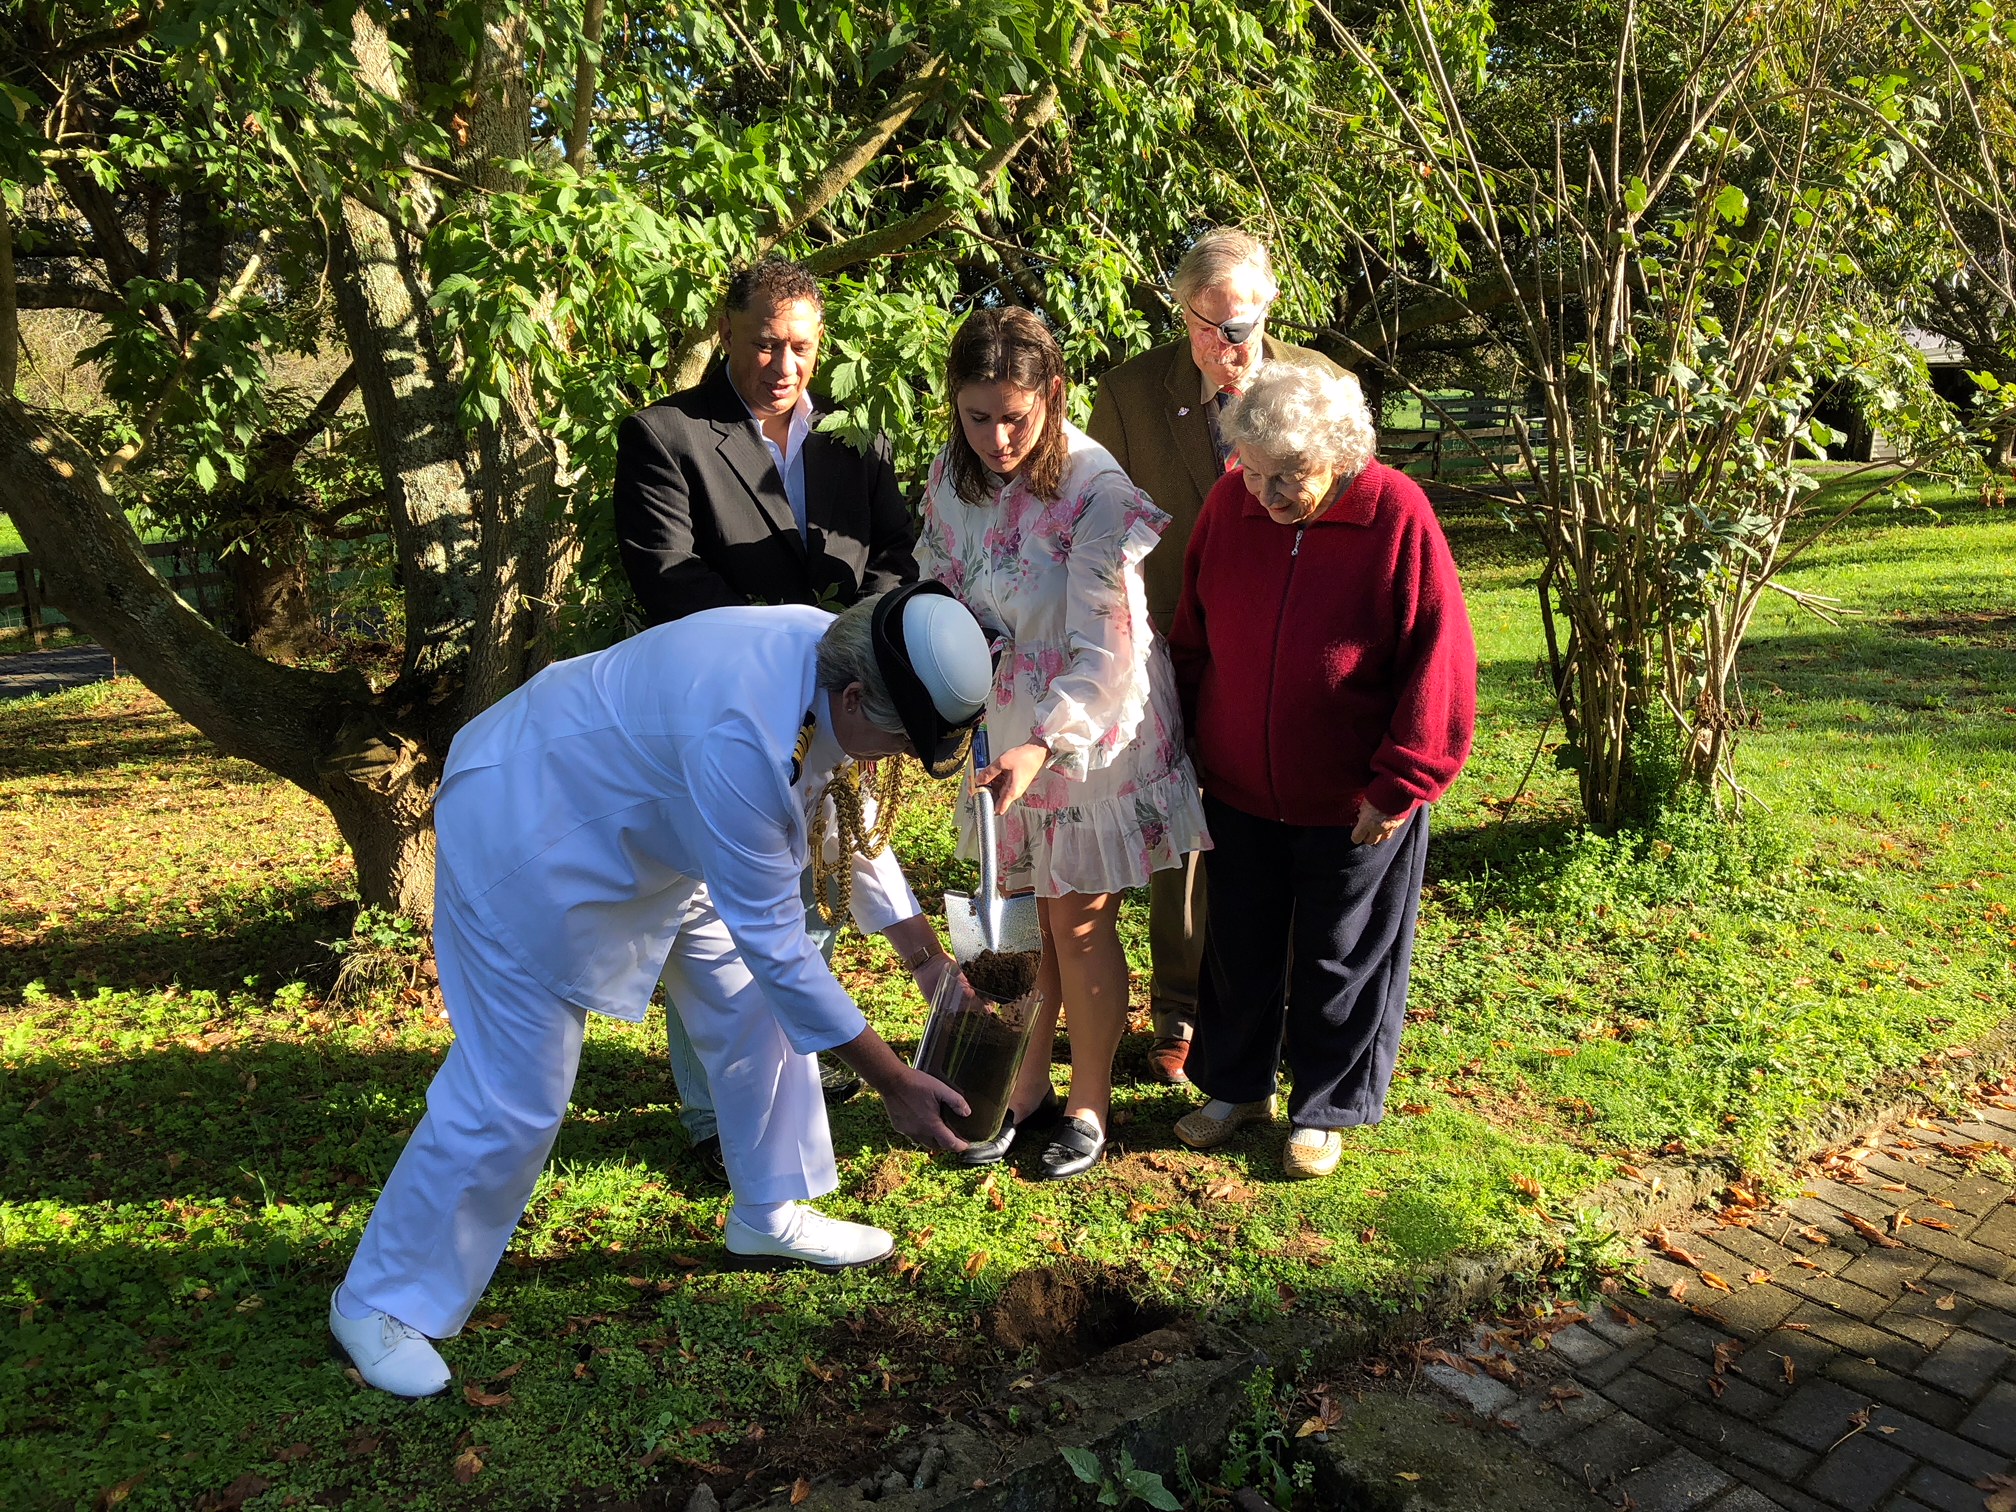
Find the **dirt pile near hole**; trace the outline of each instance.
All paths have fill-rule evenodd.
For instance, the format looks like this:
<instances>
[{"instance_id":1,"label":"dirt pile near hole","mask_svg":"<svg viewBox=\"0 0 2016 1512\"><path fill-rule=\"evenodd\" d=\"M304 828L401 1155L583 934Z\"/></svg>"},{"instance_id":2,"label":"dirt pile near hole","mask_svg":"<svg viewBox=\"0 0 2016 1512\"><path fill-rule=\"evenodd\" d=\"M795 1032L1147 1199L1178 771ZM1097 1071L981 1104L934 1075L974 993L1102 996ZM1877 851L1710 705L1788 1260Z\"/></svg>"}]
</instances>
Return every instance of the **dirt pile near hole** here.
<instances>
[{"instance_id":1,"label":"dirt pile near hole","mask_svg":"<svg viewBox=\"0 0 2016 1512\"><path fill-rule=\"evenodd\" d=\"M1011 1279L989 1316L989 1328L997 1344L1018 1354L1033 1349L1043 1370L1054 1371L1072 1368L1117 1345L1143 1337L1177 1320L1173 1308L1141 1298L1125 1273L1110 1268L1068 1263L1022 1271Z\"/></svg>"}]
</instances>

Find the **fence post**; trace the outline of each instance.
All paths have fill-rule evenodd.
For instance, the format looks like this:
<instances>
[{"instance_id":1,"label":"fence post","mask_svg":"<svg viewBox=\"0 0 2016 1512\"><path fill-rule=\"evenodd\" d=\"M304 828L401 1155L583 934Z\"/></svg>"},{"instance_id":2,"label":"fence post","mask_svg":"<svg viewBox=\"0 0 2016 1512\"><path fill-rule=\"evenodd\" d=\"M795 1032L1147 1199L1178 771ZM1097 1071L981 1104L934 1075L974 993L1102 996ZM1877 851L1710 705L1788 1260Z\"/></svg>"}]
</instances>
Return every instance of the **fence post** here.
<instances>
[{"instance_id":1,"label":"fence post","mask_svg":"<svg viewBox=\"0 0 2016 1512\"><path fill-rule=\"evenodd\" d=\"M33 647L38 650L43 649L47 641L47 630L43 614L44 600L40 582L40 571L32 559L25 557L17 558L16 577L23 598L24 628L28 631Z\"/></svg>"}]
</instances>

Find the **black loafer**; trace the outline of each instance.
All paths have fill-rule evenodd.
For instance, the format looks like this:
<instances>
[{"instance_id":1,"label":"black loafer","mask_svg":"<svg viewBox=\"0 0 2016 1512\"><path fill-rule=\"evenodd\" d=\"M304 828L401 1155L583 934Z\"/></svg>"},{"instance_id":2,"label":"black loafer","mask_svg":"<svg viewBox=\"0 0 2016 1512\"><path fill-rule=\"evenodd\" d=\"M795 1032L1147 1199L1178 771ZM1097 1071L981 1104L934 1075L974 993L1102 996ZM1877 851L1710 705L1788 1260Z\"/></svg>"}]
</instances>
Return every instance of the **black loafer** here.
<instances>
[{"instance_id":1,"label":"black loafer","mask_svg":"<svg viewBox=\"0 0 2016 1512\"><path fill-rule=\"evenodd\" d=\"M1006 1157L1020 1135L1027 1133L1039 1133L1054 1127L1063 1117L1063 1102L1053 1090L1047 1093L1044 1099L1019 1125L1011 1108L1005 1116L1001 1129L992 1140L969 1144L966 1149L952 1155L952 1163L960 1167L973 1168L999 1163Z\"/></svg>"},{"instance_id":2,"label":"black loafer","mask_svg":"<svg viewBox=\"0 0 2016 1512\"><path fill-rule=\"evenodd\" d=\"M718 1135L696 1141L690 1149L706 1176L724 1186L730 1184Z\"/></svg>"},{"instance_id":3,"label":"black loafer","mask_svg":"<svg viewBox=\"0 0 2016 1512\"><path fill-rule=\"evenodd\" d=\"M1073 1116L1062 1119L1060 1128L1041 1154L1037 1174L1040 1180L1059 1180L1074 1177L1089 1171L1102 1160L1106 1140L1098 1126L1089 1119Z\"/></svg>"},{"instance_id":4,"label":"black loafer","mask_svg":"<svg viewBox=\"0 0 2016 1512\"><path fill-rule=\"evenodd\" d=\"M822 1055L818 1061L822 1096L829 1107L844 1105L860 1093L863 1084L859 1076L844 1064L831 1057Z\"/></svg>"}]
</instances>

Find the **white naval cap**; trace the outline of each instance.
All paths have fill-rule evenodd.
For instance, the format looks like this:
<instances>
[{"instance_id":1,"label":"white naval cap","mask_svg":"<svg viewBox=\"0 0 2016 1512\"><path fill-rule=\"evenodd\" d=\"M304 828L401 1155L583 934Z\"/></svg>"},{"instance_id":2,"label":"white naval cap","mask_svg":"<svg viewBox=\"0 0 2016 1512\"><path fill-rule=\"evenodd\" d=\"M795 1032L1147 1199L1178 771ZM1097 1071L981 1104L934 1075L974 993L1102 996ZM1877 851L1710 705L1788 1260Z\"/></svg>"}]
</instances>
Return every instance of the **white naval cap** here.
<instances>
[{"instance_id":1,"label":"white naval cap","mask_svg":"<svg viewBox=\"0 0 2016 1512\"><path fill-rule=\"evenodd\" d=\"M934 775L945 776L960 757L964 734L983 714L992 680L992 663L985 634L970 612L940 583L926 581L885 592L874 609L872 638L878 665L917 757Z\"/></svg>"}]
</instances>

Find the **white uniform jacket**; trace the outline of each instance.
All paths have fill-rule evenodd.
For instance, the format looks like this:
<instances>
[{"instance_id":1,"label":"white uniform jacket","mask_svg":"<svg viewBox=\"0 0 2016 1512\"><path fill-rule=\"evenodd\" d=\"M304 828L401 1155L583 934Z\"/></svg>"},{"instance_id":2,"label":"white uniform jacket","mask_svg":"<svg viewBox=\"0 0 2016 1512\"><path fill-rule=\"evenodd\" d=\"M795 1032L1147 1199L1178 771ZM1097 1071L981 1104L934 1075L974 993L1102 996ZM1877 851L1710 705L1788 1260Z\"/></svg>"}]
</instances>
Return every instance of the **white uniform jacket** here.
<instances>
[{"instance_id":1,"label":"white uniform jacket","mask_svg":"<svg viewBox=\"0 0 2016 1512\"><path fill-rule=\"evenodd\" d=\"M703 883L749 969L775 1009L793 1050L807 1054L853 1040L867 1024L807 934L799 879L808 862L808 810L844 757L816 682L816 647L834 616L806 606L713 609L644 632L614 647L549 667L466 726L452 743L436 808L440 906L464 905L532 978L563 1000L618 1019L640 1020L695 892ZM853 915L865 934L921 911L890 850L854 864ZM811 741L794 777L794 754L809 711L815 715Z\"/></svg>"}]
</instances>

